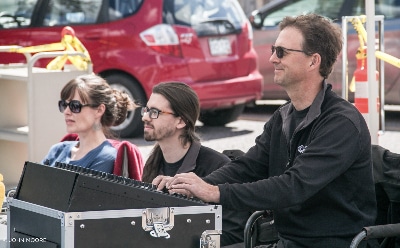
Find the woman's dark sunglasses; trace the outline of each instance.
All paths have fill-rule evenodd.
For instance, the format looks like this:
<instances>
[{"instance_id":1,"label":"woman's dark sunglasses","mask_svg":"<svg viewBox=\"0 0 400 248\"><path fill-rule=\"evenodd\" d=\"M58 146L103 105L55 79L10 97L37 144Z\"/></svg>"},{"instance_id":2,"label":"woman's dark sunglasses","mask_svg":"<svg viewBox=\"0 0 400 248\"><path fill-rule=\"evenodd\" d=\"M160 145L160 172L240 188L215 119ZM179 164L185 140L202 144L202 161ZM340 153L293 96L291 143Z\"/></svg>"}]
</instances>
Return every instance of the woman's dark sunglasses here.
<instances>
[{"instance_id":1,"label":"woman's dark sunglasses","mask_svg":"<svg viewBox=\"0 0 400 248\"><path fill-rule=\"evenodd\" d=\"M68 102L64 100L60 100L58 103L59 110L61 113L65 113L64 112L67 107L68 106L71 111L71 112L76 113L80 113L82 108L83 107L88 106L92 107L96 107L99 105L93 104L83 104L77 100L72 100L69 102Z\"/></svg>"},{"instance_id":2,"label":"woman's dark sunglasses","mask_svg":"<svg viewBox=\"0 0 400 248\"><path fill-rule=\"evenodd\" d=\"M287 51L300 52L307 54L305 55L310 55L305 51L301 50L291 49L280 46L271 46L271 53L274 54L272 53L276 52L276 56L280 59L284 57L284 56Z\"/></svg>"}]
</instances>

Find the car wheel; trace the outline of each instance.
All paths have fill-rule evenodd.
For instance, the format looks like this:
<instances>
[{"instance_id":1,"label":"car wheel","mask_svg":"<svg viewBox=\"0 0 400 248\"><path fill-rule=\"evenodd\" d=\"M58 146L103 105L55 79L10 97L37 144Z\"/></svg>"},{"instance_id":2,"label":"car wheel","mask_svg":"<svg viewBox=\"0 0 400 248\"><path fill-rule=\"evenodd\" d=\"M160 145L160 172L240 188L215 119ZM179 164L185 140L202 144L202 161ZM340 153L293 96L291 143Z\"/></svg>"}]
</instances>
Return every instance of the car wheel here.
<instances>
[{"instance_id":1,"label":"car wheel","mask_svg":"<svg viewBox=\"0 0 400 248\"><path fill-rule=\"evenodd\" d=\"M206 111L202 112L199 119L205 126L222 126L228 123L235 121L241 115L243 111L245 106L244 104L240 104L227 109L221 109Z\"/></svg>"},{"instance_id":2,"label":"car wheel","mask_svg":"<svg viewBox=\"0 0 400 248\"><path fill-rule=\"evenodd\" d=\"M146 97L140 85L136 80L131 77L127 75L121 74L111 74L104 77L110 85L112 87L119 90L126 92L134 102L146 103ZM125 121L119 125L111 128L115 132L118 137L125 138L137 137L143 134L143 123L141 119L140 108L133 111L129 111L127 117Z\"/></svg>"}]
</instances>

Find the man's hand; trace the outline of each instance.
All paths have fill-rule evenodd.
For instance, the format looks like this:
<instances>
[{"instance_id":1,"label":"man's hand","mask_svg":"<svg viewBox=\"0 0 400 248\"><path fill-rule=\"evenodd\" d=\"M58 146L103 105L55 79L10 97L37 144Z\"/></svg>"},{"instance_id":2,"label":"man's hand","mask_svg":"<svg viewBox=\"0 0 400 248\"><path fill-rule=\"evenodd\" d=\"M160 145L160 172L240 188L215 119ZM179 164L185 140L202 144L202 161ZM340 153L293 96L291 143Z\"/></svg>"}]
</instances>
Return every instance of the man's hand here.
<instances>
[{"instance_id":1,"label":"man's hand","mask_svg":"<svg viewBox=\"0 0 400 248\"><path fill-rule=\"evenodd\" d=\"M168 182L173 179L172 177L161 175L157 176L157 177L153 179L152 184L157 186L157 190L162 191L166 186L167 182Z\"/></svg>"},{"instance_id":2,"label":"man's hand","mask_svg":"<svg viewBox=\"0 0 400 248\"><path fill-rule=\"evenodd\" d=\"M166 182L166 186L170 193L176 193L185 195L190 196L194 196L200 199L205 202L219 203L220 199L220 194L218 186L214 186L206 183L202 179L192 172L188 173L178 174L174 177Z\"/></svg>"}]
</instances>

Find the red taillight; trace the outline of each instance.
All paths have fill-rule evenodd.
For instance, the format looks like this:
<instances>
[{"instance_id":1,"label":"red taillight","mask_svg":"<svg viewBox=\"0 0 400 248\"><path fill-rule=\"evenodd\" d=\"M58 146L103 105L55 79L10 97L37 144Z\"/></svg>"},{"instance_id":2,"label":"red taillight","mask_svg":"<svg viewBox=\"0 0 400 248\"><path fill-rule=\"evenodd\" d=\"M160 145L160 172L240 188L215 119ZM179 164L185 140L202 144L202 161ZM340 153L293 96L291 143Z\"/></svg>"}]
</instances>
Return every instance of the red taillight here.
<instances>
[{"instance_id":1,"label":"red taillight","mask_svg":"<svg viewBox=\"0 0 400 248\"><path fill-rule=\"evenodd\" d=\"M166 24L159 24L148 29L140 33L140 36L147 46L160 53L178 57L182 57L182 54L177 34L171 26Z\"/></svg>"},{"instance_id":2,"label":"red taillight","mask_svg":"<svg viewBox=\"0 0 400 248\"><path fill-rule=\"evenodd\" d=\"M178 57L182 57L182 55L181 50L179 45L164 45L160 46L150 46L152 49L160 53L161 53Z\"/></svg>"},{"instance_id":3,"label":"red taillight","mask_svg":"<svg viewBox=\"0 0 400 248\"><path fill-rule=\"evenodd\" d=\"M249 21L247 20L245 23L243 31L246 33L247 33L248 41L247 46L248 44L247 51L250 50L253 45L252 43L253 39L253 32L252 27Z\"/></svg>"}]
</instances>

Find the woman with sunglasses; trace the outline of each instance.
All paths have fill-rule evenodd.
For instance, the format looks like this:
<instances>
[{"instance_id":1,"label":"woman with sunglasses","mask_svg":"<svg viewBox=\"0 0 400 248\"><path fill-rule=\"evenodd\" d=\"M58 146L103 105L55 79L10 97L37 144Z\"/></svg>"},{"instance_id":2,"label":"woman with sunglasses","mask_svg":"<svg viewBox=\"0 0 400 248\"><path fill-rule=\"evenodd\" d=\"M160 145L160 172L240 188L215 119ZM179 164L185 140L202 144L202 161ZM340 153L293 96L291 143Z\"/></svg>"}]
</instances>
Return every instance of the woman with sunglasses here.
<instances>
[{"instance_id":1,"label":"woman with sunglasses","mask_svg":"<svg viewBox=\"0 0 400 248\"><path fill-rule=\"evenodd\" d=\"M127 94L118 90L111 88L103 78L93 74L79 76L68 82L61 91L60 95L61 99L58 103L58 108L64 115L67 133L71 134L73 133L78 135L80 141L66 141L58 143L52 146L47 155L42 162L47 165L54 166L56 162L67 163L105 172L112 173L114 162L116 158L117 151L107 139L112 137L112 133L109 127L121 124L126 118L128 109L133 109L135 105Z\"/></svg>"}]
</instances>

